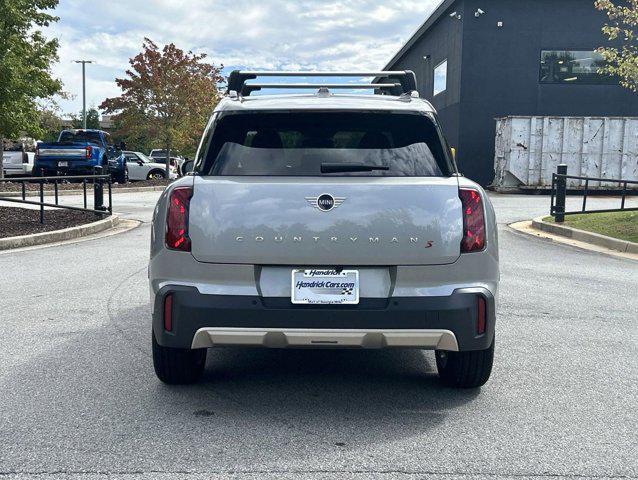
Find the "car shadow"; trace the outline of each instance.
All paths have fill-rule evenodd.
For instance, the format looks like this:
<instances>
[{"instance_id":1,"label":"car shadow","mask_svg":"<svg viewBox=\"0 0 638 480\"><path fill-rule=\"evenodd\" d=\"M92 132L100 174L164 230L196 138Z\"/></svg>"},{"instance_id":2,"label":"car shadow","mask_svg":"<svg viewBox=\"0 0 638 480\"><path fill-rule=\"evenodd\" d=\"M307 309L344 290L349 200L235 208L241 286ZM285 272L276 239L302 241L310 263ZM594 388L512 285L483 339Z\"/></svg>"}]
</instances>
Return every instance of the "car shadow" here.
<instances>
[{"instance_id":1,"label":"car shadow","mask_svg":"<svg viewBox=\"0 0 638 480\"><path fill-rule=\"evenodd\" d=\"M381 448L389 442L421 438L444 423L464 415L463 405L473 401L481 392L445 388L438 382L432 352L389 350L314 350L210 349L205 373L199 384L172 386L161 383L154 374L150 346L150 320L147 306L113 308L104 324L96 327L69 329L51 336L37 351L14 366L9 374L0 378L4 415L15 419L4 425L6 438L23 438L20 452L14 455L11 465L26 462L44 446L56 452L70 452L85 465L95 465L97 454L121 456L131 468L154 468L158 465L170 465L175 444L183 445L191 458L212 465L234 465L239 457L248 463L261 461L260 452L271 451L292 462L314 451L320 464L328 462L338 451L370 447ZM68 461L53 461L51 466L67 468ZM133 444L139 455L128 457ZM32 436L24 437L24 432L35 432ZM78 320L83 312L75 312Z\"/></svg>"},{"instance_id":2,"label":"car shadow","mask_svg":"<svg viewBox=\"0 0 638 480\"><path fill-rule=\"evenodd\" d=\"M187 386L169 386L158 383L156 389L158 397L178 396L180 408L188 409L193 417L201 419L221 415L236 415L238 421L249 419L259 425L276 421L286 424L307 434L313 432L320 436L330 430L339 438L353 439L351 433L356 432L356 445L390 441L395 437L408 437L422 434L442 423L457 408L475 399L480 393L480 389L468 390L451 389L442 385L437 376L432 352L391 350L304 350L238 349L227 348L223 349L209 349L206 370L199 384ZM167 406L158 404L158 409Z\"/></svg>"},{"instance_id":3,"label":"car shadow","mask_svg":"<svg viewBox=\"0 0 638 480\"><path fill-rule=\"evenodd\" d=\"M422 427L435 426L452 410L474 400L480 393L480 389L455 389L444 386L438 379L433 351L416 350L310 349L224 348L212 348L208 350L206 369L200 381L196 385L178 386L164 385L152 375L157 398L174 395L179 397L180 408L188 409L195 417L213 416L220 407L222 411L245 414L249 412L258 422L260 417L309 417L320 423L372 421L395 416L420 414ZM150 356L150 316L147 308L131 308L120 313L119 323L126 341L134 341L137 350L144 351ZM167 403L160 401L156 408L165 408ZM148 366L152 366L152 359L148 357ZM146 318L142 323L132 320Z\"/></svg>"}]
</instances>

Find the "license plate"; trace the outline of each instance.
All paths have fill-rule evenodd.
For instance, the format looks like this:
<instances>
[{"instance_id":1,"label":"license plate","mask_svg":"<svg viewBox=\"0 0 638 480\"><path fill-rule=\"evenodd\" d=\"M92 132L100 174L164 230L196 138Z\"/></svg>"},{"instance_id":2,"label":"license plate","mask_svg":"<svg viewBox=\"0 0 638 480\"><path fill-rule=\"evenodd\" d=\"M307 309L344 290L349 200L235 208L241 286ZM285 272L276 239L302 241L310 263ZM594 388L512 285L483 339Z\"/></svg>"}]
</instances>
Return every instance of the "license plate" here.
<instances>
[{"instance_id":1,"label":"license plate","mask_svg":"<svg viewBox=\"0 0 638 480\"><path fill-rule=\"evenodd\" d=\"M340 271L329 269L296 269L292 270L291 295L292 304L359 304L359 270L344 270Z\"/></svg>"},{"instance_id":2,"label":"license plate","mask_svg":"<svg viewBox=\"0 0 638 480\"><path fill-rule=\"evenodd\" d=\"M58 167L68 167L69 164L68 161L62 161L58 162Z\"/></svg>"}]
</instances>

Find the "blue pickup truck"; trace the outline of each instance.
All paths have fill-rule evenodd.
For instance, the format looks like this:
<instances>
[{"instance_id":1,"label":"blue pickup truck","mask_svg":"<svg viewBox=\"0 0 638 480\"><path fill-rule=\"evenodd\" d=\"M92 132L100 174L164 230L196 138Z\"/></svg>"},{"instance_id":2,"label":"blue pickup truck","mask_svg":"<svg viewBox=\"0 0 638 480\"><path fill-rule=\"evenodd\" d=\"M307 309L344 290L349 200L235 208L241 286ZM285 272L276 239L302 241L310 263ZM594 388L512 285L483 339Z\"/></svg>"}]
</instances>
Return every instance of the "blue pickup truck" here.
<instances>
[{"instance_id":1,"label":"blue pickup truck","mask_svg":"<svg viewBox=\"0 0 638 480\"><path fill-rule=\"evenodd\" d=\"M61 131L57 142L51 143L40 143L37 147L33 171L35 175L72 175L93 174L94 167L101 166L104 173L110 172L114 182L123 183L128 182L128 171L122 146L116 147L109 133L99 130L85 129L71 129Z\"/></svg>"}]
</instances>

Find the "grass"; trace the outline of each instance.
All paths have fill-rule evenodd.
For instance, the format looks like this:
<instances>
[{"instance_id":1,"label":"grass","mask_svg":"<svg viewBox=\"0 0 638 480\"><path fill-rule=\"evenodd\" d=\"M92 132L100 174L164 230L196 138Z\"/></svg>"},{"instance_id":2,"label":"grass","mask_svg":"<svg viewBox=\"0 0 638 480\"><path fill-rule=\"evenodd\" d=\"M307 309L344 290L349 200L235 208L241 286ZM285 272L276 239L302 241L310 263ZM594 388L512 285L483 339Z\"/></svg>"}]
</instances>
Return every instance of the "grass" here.
<instances>
[{"instance_id":1,"label":"grass","mask_svg":"<svg viewBox=\"0 0 638 480\"><path fill-rule=\"evenodd\" d=\"M590 214L572 215L565 216L563 225L574 228L604 235L619 239L638 243L638 210L631 212L597 213ZM554 217L547 217L542 220L554 223Z\"/></svg>"}]
</instances>

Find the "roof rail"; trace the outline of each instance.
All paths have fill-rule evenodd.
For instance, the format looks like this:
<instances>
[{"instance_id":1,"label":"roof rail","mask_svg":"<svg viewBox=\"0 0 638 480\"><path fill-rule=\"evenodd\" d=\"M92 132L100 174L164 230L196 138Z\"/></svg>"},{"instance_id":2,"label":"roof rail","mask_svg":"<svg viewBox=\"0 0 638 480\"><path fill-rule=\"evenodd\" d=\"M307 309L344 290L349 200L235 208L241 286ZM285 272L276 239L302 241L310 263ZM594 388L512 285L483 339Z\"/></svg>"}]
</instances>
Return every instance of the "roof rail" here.
<instances>
[{"instance_id":1,"label":"roof rail","mask_svg":"<svg viewBox=\"0 0 638 480\"><path fill-rule=\"evenodd\" d=\"M267 88L327 88L352 89L371 88L398 96L404 93L410 93L417 90L415 73L411 71L387 71L337 72L315 71L246 71L234 70L229 76L227 92L234 91L243 96L249 96L252 92ZM245 83L249 80L253 80L259 77L373 77L373 82L377 81L380 83L360 84L290 84L286 83L275 84L261 83L251 84Z\"/></svg>"}]
</instances>

